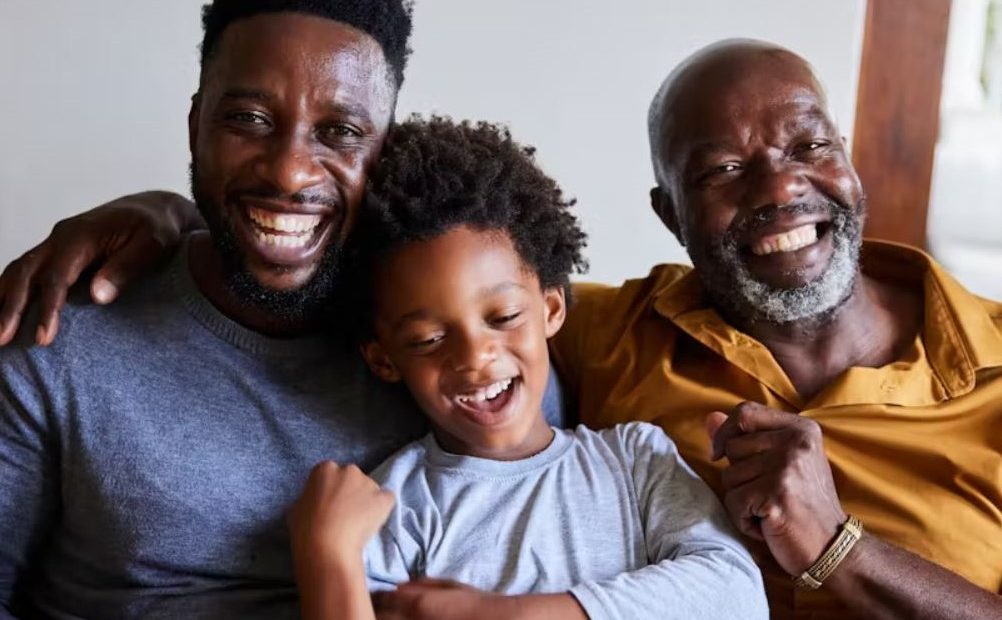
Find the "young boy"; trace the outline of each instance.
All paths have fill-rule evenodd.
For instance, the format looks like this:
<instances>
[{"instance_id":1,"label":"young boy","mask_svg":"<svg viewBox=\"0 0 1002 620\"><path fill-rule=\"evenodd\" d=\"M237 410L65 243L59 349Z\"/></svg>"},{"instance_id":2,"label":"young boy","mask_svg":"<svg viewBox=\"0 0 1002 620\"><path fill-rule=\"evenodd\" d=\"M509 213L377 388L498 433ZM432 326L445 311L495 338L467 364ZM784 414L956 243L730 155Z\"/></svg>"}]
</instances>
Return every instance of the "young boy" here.
<instances>
[{"instance_id":1,"label":"young boy","mask_svg":"<svg viewBox=\"0 0 1002 620\"><path fill-rule=\"evenodd\" d=\"M433 433L401 450L367 478L358 469L326 463L317 466L291 516L295 562L304 618L374 618L369 590L400 588L387 598L391 607L412 604L430 589L452 588L454 594L431 617L473 616L569 618L766 618L768 614L759 571L734 534L717 499L679 457L672 442L657 427L639 422L601 431L553 429L545 422L540 407L549 371L547 341L563 324L571 270L583 268L584 236L558 186L535 166L531 151L514 144L506 130L484 123L473 125L437 118L405 122L394 129L370 188L369 201L358 232L356 306L364 320L363 354L374 373L386 381L403 381L430 420ZM453 580L480 590L440 581L407 584L423 577Z\"/></svg>"}]
</instances>

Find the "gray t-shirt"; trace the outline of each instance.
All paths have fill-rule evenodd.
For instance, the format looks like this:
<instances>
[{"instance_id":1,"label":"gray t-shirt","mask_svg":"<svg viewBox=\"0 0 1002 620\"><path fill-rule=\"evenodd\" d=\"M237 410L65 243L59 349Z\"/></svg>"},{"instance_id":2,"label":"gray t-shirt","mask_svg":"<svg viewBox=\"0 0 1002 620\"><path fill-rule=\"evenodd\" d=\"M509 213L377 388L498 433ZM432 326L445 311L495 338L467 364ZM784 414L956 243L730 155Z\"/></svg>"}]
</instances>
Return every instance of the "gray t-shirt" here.
<instances>
[{"instance_id":1,"label":"gray t-shirt","mask_svg":"<svg viewBox=\"0 0 1002 620\"><path fill-rule=\"evenodd\" d=\"M324 459L358 463L370 469L406 443L426 433L424 418L401 388L391 388L371 377L355 349L337 349L318 337L290 340L271 339L250 331L223 316L196 290L182 250L172 264L127 291L121 300L107 307L72 302L63 312L60 334L50 348L31 347L26 333L19 344L0 349L0 618L10 613L12 596L25 615L64 618L298 618L285 514L290 503L298 496L312 466Z\"/></svg>"},{"instance_id":2,"label":"gray t-shirt","mask_svg":"<svg viewBox=\"0 0 1002 620\"><path fill-rule=\"evenodd\" d=\"M555 430L554 440L544 451L525 460L505 462L445 453L431 435L404 448L371 475L398 498L387 524L366 548L366 565L371 589L385 589L417 577L450 578L493 592L509 594L571 592L592 619L673 618L688 620L731 618L767 619L768 609L760 572L737 538L716 496L679 456L673 443L660 428L644 423L631 423L596 432L582 426L574 430Z\"/></svg>"}]
</instances>

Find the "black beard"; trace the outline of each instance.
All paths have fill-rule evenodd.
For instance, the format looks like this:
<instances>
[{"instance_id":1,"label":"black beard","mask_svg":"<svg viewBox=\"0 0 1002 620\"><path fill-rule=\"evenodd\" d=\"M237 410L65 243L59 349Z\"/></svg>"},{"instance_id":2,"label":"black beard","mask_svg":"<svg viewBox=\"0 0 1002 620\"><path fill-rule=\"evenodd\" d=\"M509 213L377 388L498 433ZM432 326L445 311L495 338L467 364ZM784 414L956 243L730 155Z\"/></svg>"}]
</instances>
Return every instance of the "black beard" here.
<instances>
[{"instance_id":1,"label":"black beard","mask_svg":"<svg viewBox=\"0 0 1002 620\"><path fill-rule=\"evenodd\" d=\"M189 170L191 191L195 204L207 224L213 243L221 257L225 284L231 293L240 300L283 323L293 325L308 325L332 312L340 281L340 273L344 251L342 244L336 240L341 236L344 220L344 208L337 208L340 220L333 223L332 239L326 247L313 275L307 283L295 290L277 290L266 287L256 280L246 265L246 259L233 231L232 224L223 217L223 206L215 203L202 188L194 161ZM296 197L287 197L271 191L270 196L295 202L302 202ZM261 195L267 192L257 192Z\"/></svg>"}]
</instances>

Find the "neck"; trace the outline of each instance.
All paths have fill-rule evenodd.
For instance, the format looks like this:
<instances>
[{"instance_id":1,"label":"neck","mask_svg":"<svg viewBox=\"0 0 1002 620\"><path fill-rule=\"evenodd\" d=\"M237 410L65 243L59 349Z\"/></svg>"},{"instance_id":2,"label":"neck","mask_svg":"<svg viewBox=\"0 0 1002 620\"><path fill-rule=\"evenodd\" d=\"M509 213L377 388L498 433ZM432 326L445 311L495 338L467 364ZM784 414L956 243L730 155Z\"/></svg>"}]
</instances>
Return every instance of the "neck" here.
<instances>
[{"instance_id":1,"label":"neck","mask_svg":"<svg viewBox=\"0 0 1002 620\"><path fill-rule=\"evenodd\" d=\"M528 458L545 450L554 439L554 431L545 420L543 413L539 412L527 434L518 442L499 445L489 445L481 441L466 441L449 433L436 425L433 430L436 440L443 450L450 453L499 461L514 461Z\"/></svg>"},{"instance_id":2,"label":"neck","mask_svg":"<svg viewBox=\"0 0 1002 620\"><path fill-rule=\"evenodd\" d=\"M880 282L860 273L850 297L831 314L782 324L755 322L736 326L761 342L768 348L803 398L809 400L852 366L880 367L895 361L911 345L920 327L922 312L921 298L916 292Z\"/></svg>"},{"instance_id":3,"label":"neck","mask_svg":"<svg viewBox=\"0 0 1002 620\"><path fill-rule=\"evenodd\" d=\"M282 338L301 336L315 331L319 321L314 319L295 321L273 314L250 302L235 295L227 284L223 260L207 231L192 236L189 246L189 266L197 266L197 269L190 268L191 275L203 295L223 314L244 327L264 335Z\"/></svg>"}]
</instances>

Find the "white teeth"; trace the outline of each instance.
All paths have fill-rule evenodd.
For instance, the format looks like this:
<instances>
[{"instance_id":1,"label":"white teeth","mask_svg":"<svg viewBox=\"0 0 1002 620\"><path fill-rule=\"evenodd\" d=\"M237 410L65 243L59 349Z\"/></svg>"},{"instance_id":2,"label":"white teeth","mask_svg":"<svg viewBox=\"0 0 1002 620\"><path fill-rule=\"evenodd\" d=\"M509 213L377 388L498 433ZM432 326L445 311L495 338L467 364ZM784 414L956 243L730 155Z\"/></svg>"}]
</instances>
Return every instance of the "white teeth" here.
<instances>
[{"instance_id":1,"label":"white teeth","mask_svg":"<svg viewBox=\"0 0 1002 620\"><path fill-rule=\"evenodd\" d=\"M257 231L256 234L258 240L262 243L272 246L292 248L301 248L306 246L310 239L309 235L302 236L286 235L276 235L268 234Z\"/></svg>"},{"instance_id":2,"label":"white teeth","mask_svg":"<svg viewBox=\"0 0 1002 620\"><path fill-rule=\"evenodd\" d=\"M470 402L481 403L487 400L491 400L497 397L511 386L513 379L509 378L479 389L473 393L460 395L456 398L461 402Z\"/></svg>"},{"instance_id":3,"label":"white teeth","mask_svg":"<svg viewBox=\"0 0 1002 620\"><path fill-rule=\"evenodd\" d=\"M280 233L301 233L312 232L319 224L322 219L320 215L288 214L277 214L261 209L249 208L248 213L251 220L259 226Z\"/></svg>"},{"instance_id":4,"label":"white teeth","mask_svg":"<svg viewBox=\"0 0 1002 620\"><path fill-rule=\"evenodd\" d=\"M816 224L809 224L794 229L787 232L769 236L762 239L753 244L751 249L754 254L761 256L779 252L792 252L811 245L818 240Z\"/></svg>"}]
</instances>

